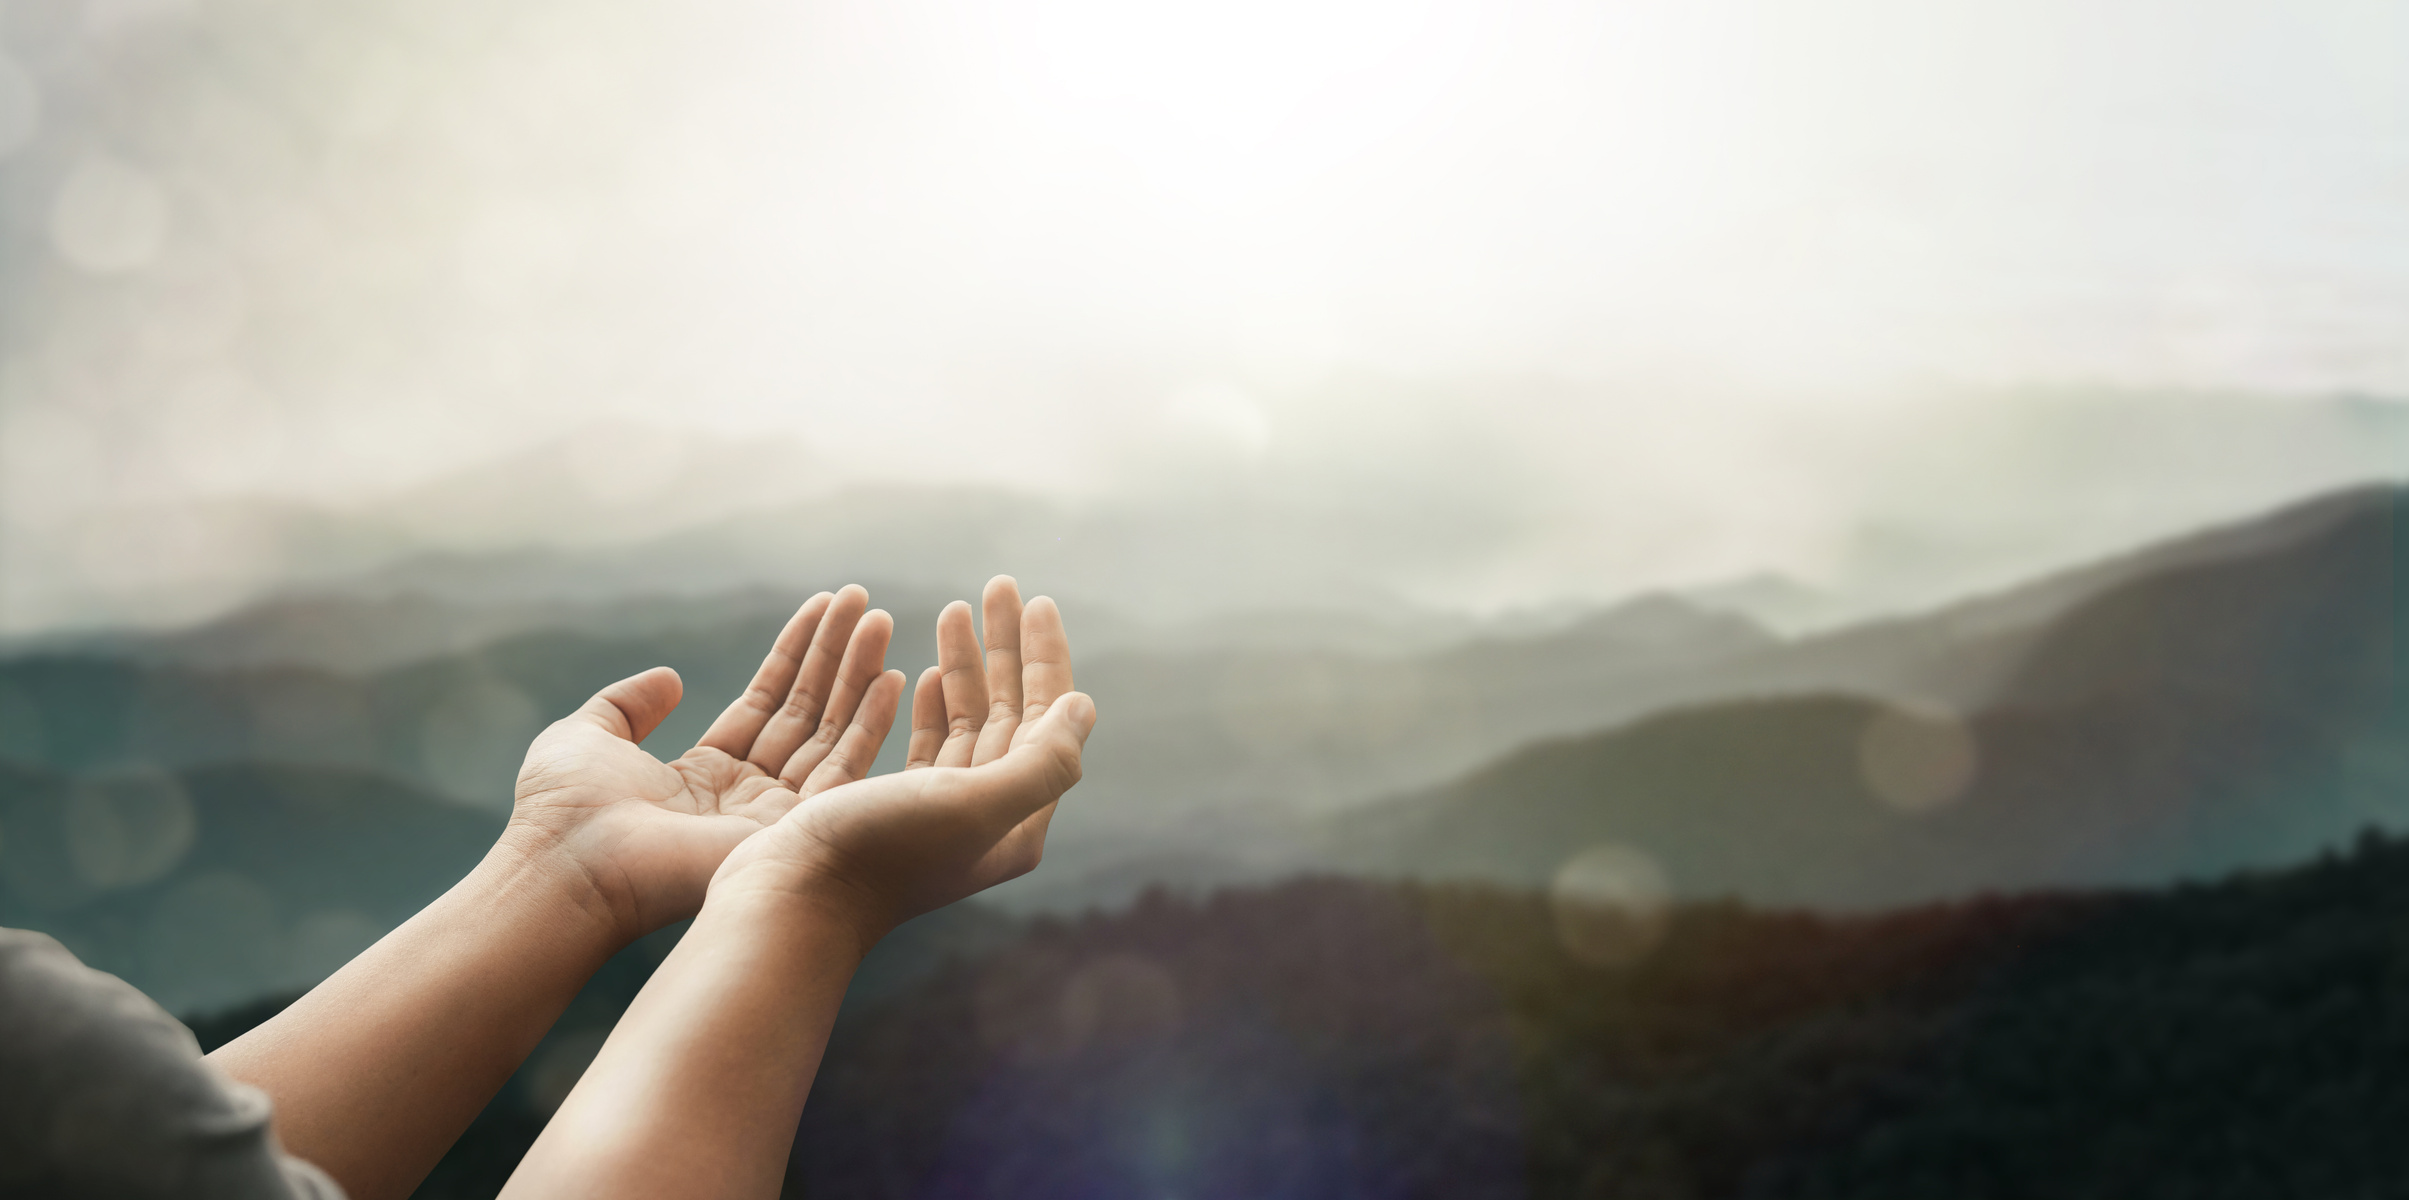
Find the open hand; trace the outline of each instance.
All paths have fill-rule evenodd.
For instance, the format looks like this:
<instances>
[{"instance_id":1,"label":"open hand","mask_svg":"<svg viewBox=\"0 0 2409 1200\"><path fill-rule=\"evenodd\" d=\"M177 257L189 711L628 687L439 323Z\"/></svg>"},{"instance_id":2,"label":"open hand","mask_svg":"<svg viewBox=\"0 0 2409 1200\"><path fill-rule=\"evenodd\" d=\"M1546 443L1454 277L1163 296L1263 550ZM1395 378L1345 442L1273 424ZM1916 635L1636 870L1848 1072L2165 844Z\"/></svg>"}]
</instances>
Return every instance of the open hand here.
<instances>
[{"instance_id":1,"label":"open hand","mask_svg":"<svg viewBox=\"0 0 2409 1200\"><path fill-rule=\"evenodd\" d=\"M613 684L537 737L520 769L509 836L523 836L587 874L623 941L696 913L712 875L734 846L778 821L807 797L862 779L875 760L899 707L904 676L882 668L893 625L885 611L869 610L862 587L812 596L785 625L750 685L688 752L665 764L638 745L681 701L682 681L663 666Z\"/></svg>"},{"instance_id":2,"label":"open hand","mask_svg":"<svg viewBox=\"0 0 2409 1200\"><path fill-rule=\"evenodd\" d=\"M902 773L840 784L809 798L731 853L711 885L713 893L759 891L801 893L831 906L855 928L864 949L897 923L1034 869L1057 801L1080 777L1080 753L1096 716L1091 698L1073 690L1068 647L1057 607L1043 596L1023 606L1013 579L999 575L983 593L984 645L974 636L968 605L950 604L938 620L939 663L922 674L915 691L907 770Z\"/></svg>"}]
</instances>

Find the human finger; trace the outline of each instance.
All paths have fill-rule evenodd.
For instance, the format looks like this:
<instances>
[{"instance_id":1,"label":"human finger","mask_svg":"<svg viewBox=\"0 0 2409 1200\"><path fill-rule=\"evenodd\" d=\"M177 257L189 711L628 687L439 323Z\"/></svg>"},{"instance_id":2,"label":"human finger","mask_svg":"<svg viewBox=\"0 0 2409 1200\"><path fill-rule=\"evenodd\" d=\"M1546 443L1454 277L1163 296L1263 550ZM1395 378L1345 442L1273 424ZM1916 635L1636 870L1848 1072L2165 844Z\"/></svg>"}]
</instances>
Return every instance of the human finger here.
<instances>
[{"instance_id":1,"label":"human finger","mask_svg":"<svg viewBox=\"0 0 2409 1200\"><path fill-rule=\"evenodd\" d=\"M847 585L836 592L810 641L791 687L744 757L767 774L777 775L805 740L818 728L856 626L867 609L867 592L857 585Z\"/></svg>"},{"instance_id":2,"label":"human finger","mask_svg":"<svg viewBox=\"0 0 2409 1200\"><path fill-rule=\"evenodd\" d=\"M696 745L719 750L741 760L750 752L753 742L789 694L814 634L834 596L823 591L801 605L775 638L769 652L745 690L717 718Z\"/></svg>"},{"instance_id":3,"label":"human finger","mask_svg":"<svg viewBox=\"0 0 2409 1200\"><path fill-rule=\"evenodd\" d=\"M1073 689L1070 654L1058 607L1050 598L1041 596L1029 602L1023 611L1021 623L1022 689L1021 719L1025 722L1035 722L1059 698Z\"/></svg>"},{"instance_id":4,"label":"human finger","mask_svg":"<svg viewBox=\"0 0 2409 1200\"><path fill-rule=\"evenodd\" d=\"M978 788L979 805L1004 828L1015 827L1036 811L1053 803L1078 782L1082 774L1081 757L1084 743L1097 718L1092 700L1083 693L1071 692L1059 698L1044 717L1030 724L1019 743L1003 758L972 771L989 778Z\"/></svg>"},{"instance_id":5,"label":"human finger","mask_svg":"<svg viewBox=\"0 0 2409 1200\"><path fill-rule=\"evenodd\" d=\"M641 742L674 710L682 697L682 680L672 668L659 666L611 684L584 703L569 719L584 721L631 742Z\"/></svg>"},{"instance_id":6,"label":"human finger","mask_svg":"<svg viewBox=\"0 0 2409 1200\"><path fill-rule=\"evenodd\" d=\"M1010 746L1022 718L1021 637L1022 604L1015 579L1000 574L989 581L982 594L982 638L987 686L987 708L970 763L975 766L999 758Z\"/></svg>"},{"instance_id":7,"label":"human finger","mask_svg":"<svg viewBox=\"0 0 2409 1200\"><path fill-rule=\"evenodd\" d=\"M969 766L987 710L987 682L969 606L956 600L940 613L937 628L938 655L946 732L935 761L937 766Z\"/></svg>"},{"instance_id":8,"label":"human finger","mask_svg":"<svg viewBox=\"0 0 2409 1200\"><path fill-rule=\"evenodd\" d=\"M870 689L880 680L892 632L892 617L883 610L871 610L859 621L847 645L832 692L823 707L818 724L778 772L779 779L796 787L832 752L854 720L854 716Z\"/></svg>"},{"instance_id":9,"label":"human finger","mask_svg":"<svg viewBox=\"0 0 2409 1200\"><path fill-rule=\"evenodd\" d=\"M883 672L868 688L852 721L830 751L811 771L797 791L804 797L867 777L895 720L906 678L898 669Z\"/></svg>"},{"instance_id":10,"label":"human finger","mask_svg":"<svg viewBox=\"0 0 2409 1200\"><path fill-rule=\"evenodd\" d=\"M915 687L912 705L912 727L907 746L906 770L934 766L945 738L947 725L942 668L932 665L924 670Z\"/></svg>"}]
</instances>

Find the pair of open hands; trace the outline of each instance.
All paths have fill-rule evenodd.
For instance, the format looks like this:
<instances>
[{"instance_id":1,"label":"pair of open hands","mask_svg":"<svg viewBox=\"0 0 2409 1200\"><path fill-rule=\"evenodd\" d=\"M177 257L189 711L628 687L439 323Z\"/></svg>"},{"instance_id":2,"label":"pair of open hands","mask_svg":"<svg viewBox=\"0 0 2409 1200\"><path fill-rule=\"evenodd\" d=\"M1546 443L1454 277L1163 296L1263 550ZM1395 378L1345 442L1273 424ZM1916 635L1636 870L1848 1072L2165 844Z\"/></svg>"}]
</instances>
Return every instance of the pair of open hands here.
<instances>
[{"instance_id":1,"label":"pair of open hands","mask_svg":"<svg viewBox=\"0 0 2409 1200\"><path fill-rule=\"evenodd\" d=\"M1026 872L1037 865L1056 800L1080 778L1080 752L1096 715L1090 698L1073 690L1068 647L1056 606L1043 596L1023 606L1015 581L999 575L982 594L984 640L974 633L968 604L950 604L936 623L939 659L916 683L905 772L867 778L896 714L905 676L883 666L894 623L857 585L811 597L785 625L753 680L692 748L666 764L637 745L680 703L683 683L665 666L616 682L535 739L518 779L511 830L584 873L622 941L694 914L708 895L729 889L793 892L834 908L868 946L896 923Z\"/></svg>"}]
</instances>

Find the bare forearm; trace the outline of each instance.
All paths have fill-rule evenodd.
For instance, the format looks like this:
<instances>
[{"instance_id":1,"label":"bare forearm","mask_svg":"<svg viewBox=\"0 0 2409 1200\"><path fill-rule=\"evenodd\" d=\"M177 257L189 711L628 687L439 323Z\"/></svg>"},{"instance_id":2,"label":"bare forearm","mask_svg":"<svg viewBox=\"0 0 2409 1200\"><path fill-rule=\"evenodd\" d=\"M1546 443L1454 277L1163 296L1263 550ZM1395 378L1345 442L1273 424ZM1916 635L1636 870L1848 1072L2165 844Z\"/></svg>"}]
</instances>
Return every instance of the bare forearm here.
<instances>
[{"instance_id":1,"label":"bare forearm","mask_svg":"<svg viewBox=\"0 0 2409 1200\"><path fill-rule=\"evenodd\" d=\"M228 1075L266 1090L275 1103L278 1135L288 1150L330 1172L355 1200L407 1196L528 1054L594 971L620 946L609 914L594 907L590 884L574 868L557 865L525 840L507 835L465 879L281 1014L210 1056Z\"/></svg>"},{"instance_id":2,"label":"bare forearm","mask_svg":"<svg viewBox=\"0 0 2409 1200\"><path fill-rule=\"evenodd\" d=\"M779 1192L794 1132L839 1005L864 948L852 927L791 893L716 893L632 1005L595 1061L518 1168L504 1193L510 1197L773 1197Z\"/></svg>"}]
</instances>

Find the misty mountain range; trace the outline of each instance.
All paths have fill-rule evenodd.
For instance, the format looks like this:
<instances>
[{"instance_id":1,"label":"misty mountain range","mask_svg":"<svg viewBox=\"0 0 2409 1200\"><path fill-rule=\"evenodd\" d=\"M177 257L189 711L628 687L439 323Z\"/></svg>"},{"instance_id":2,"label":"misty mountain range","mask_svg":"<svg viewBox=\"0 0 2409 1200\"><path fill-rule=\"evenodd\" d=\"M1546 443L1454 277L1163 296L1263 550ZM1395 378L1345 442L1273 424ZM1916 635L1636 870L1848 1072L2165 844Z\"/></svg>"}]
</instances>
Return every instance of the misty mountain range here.
<instances>
[{"instance_id":1,"label":"misty mountain range","mask_svg":"<svg viewBox=\"0 0 2409 1200\"><path fill-rule=\"evenodd\" d=\"M1912 405L1827 414L1791 438L1796 478L1727 481L1707 498L1624 495L1613 465L1641 449L1602 435L1561 438L1562 461L1520 463L1484 428L1398 430L1346 460L1276 453L1252 464L1130 461L1128 474L1038 490L993 480L864 475L833 446L678 429L593 427L406 485L335 500L265 496L136 500L58 513L24 501L0 536L0 629L18 642L43 631L157 630L214 620L266 598L438 603L464 610L480 639L556 627L550 618L639 596L697 605L748 587L816 589L849 578L908 593L958 594L997 570L1011 570L1093 624L1173 636L1192 624L1259 612L1342 614L1378 633L1342 648L1426 649L1480 630L1454 613L1520 607L1563 621L1654 579L1789 636L1894 612L1924 610L2349 483L2396 474L2409 436L2409 404L2365 396L2290 398L2066 388L1992 397L1933 394ZM1390 383L1357 379L1340 388L1372 415L1400 403ZM393 646L379 666L469 645L455 634ZM1464 401L1532 392L1530 381L1469 380ZM1407 450L1495 468L1469 476L1421 469ZM1899 441L1914 451L1835 463L1837 448ZM1565 421L1598 398L1542 387ZM1786 426L1771 420L1732 436L1771 437Z\"/></svg>"},{"instance_id":2,"label":"misty mountain range","mask_svg":"<svg viewBox=\"0 0 2409 1200\"><path fill-rule=\"evenodd\" d=\"M2409 818L2409 711L2401 695L2404 601L2395 565L2409 560L2401 490L2354 492L2215 537L2136 556L2135 570L2035 629L2007 672L1963 716L1898 713L1881 699L1840 693L1736 700L1659 715L1629 726L1525 749L1420 797L1351 813L1338 824L1334 852L1356 867L1544 884L1573 848L1601 841L1631 845L1655 857L1682 892L1802 904L1886 904L1992 889L2165 881L2302 858L2360 825L2396 827ZM1895 758L1962 755L1944 794L1900 795L1882 776L1935 768Z\"/></svg>"},{"instance_id":3,"label":"misty mountain range","mask_svg":"<svg viewBox=\"0 0 2409 1200\"><path fill-rule=\"evenodd\" d=\"M1046 869L997 893L1006 905L1062 907L1120 900L1155 882L1206 887L1313 868L1544 883L1568 856L1596 842L1631 846L1656 859L1678 892L1828 906L1891 903L1996 888L2153 881L2294 859L2360 828L2409 818L2396 670L2399 488L2366 488L2332 495L1935 610L1793 639L1675 594L1647 596L1550 628L1466 638L1435 623L1354 626L1310 613L1221 618L1191 642L1110 620L1078 674L1105 712L1080 793L1057 822ZM0 754L15 763L0 790L5 921L45 927L144 986L180 988L143 913L177 904L276 934L253 982L293 978L310 945L374 935L457 877L497 825L526 739L607 681L665 661L682 672L690 700L650 743L673 755L741 685L797 595L756 586L696 597L492 603L410 596L275 601L190 631L89 638L0 661ZM248 814L237 780L348 829L378 869L323 878L308 867L334 843L280 846L275 821ZM899 620L894 665L917 671L941 594L873 587ZM125 842L150 805L185 811L198 834L172 853ZM227 979L180 994L213 1003L259 992ZM214 838L228 826L252 830L242 857ZM1883 796L1882 772L1905 772L1907 797ZM1879 763L1878 724L1904 765Z\"/></svg>"}]
</instances>

